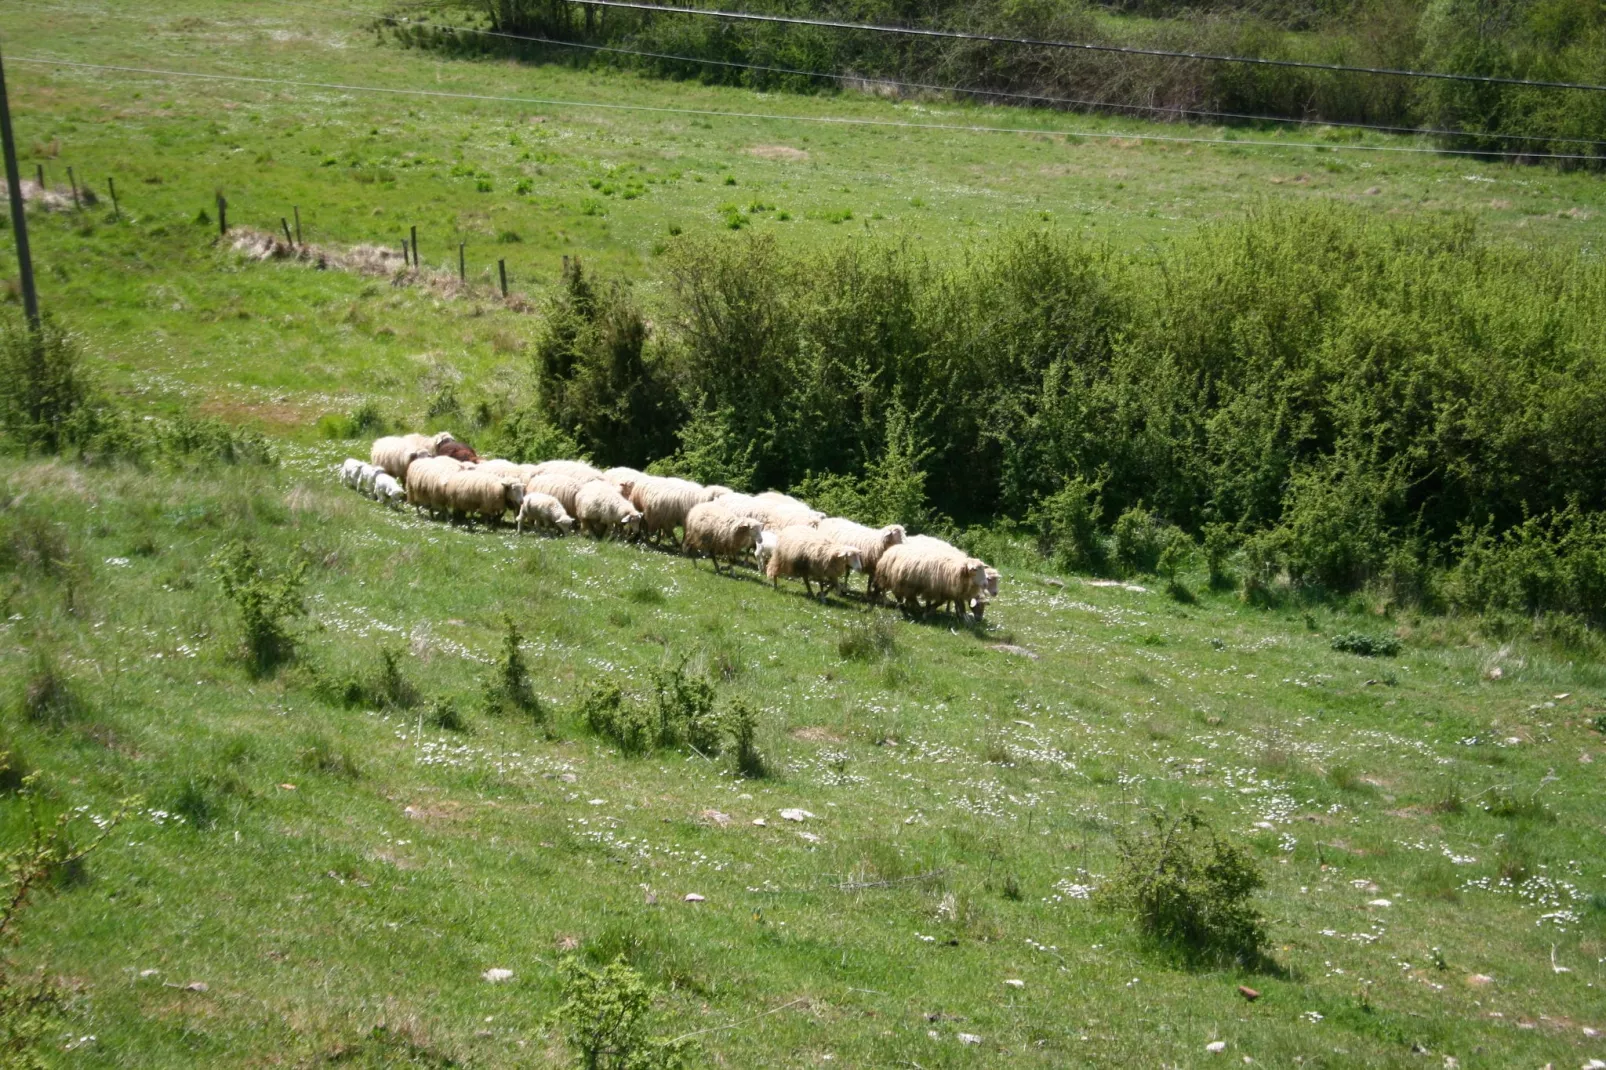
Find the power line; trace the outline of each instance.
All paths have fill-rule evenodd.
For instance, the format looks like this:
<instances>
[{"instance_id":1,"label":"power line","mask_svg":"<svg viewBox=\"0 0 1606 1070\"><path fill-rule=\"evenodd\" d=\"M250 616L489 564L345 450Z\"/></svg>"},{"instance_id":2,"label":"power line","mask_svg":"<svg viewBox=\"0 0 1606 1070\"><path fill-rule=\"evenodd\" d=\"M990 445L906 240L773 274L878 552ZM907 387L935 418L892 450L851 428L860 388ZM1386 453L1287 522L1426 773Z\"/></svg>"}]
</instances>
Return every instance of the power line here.
<instances>
[{"instance_id":1,"label":"power line","mask_svg":"<svg viewBox=\"0 0 1606 1070\"><path fill-rule=\"evenodd\" d=\"M1606 92L1606 85L1536 80L1449 72L1437 72L1323 63L1306 61L1175 51L1124 46L1027 38L949 30L887 26L875 24L675 6L629 0L562 0L569 4L704 16L727 19L879 32L923 37L1042 47L1265 66L1521 86Z\"/></svg>"},{"instance_id":2,"label":"power line","mask_svg":"<svg viewBox=\"0 0 1606 1070\"><path fill-rule=\"evenodd\" d=\"M1152 113L1366 130L1390 134L1425 136L1473 136L1548 143L1606 145L1606 140L1449 129L1395 126L1348 121L1300 118L1082 99L1012 91L905 81L884 77L861 76L632 49L472 27L416 21L404 17L295 3L290 0L273 0L285 6L357 15L395 24L583 50L845 82L864 81L906 89L994 97L1068 106L1146 111Z\"/></svg>"},{"instance_id":3,"label":"power line","mask_svg":"<svg viewBox=\"0 0 1606 1070\"><path fill-rule=\"evenodd\" d=\"M1340 147L1306 142L1275 142L1130 133L918 122L833 116L815 116L572 100L322 82L261 76L169 70L20 56L10 62L84 70L212 81L388 95L680 115L710 118L739 119L971 133L1054 135L1105 140L1230 146L1240 148L1301 149L1339 151ZM1355 144L1341 147L1349 151L1488 157L1489 151L1422 147ZM1537 153L1524 155L1529 159L1585 160L1598 161L1599 157L1582 154Z\"/></svg>"}]
</instances>

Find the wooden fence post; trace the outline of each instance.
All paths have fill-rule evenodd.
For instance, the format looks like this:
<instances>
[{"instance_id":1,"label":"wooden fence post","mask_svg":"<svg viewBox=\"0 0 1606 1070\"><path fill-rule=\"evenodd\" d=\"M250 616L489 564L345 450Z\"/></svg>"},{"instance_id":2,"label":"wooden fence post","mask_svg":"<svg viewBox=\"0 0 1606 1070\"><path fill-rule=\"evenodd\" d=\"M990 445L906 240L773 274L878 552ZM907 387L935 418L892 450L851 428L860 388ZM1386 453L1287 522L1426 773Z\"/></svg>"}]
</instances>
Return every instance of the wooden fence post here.
<instances>
[{"instance_id":1,"label":"wooden fence post","mask_svg":"<svg viewBox=\"0 0 1606 1070\"><path fill-rule=\"evenodd\" d=\"M109 193L113 204L114 212L114 219L120 219L120 210L115 189L115 181L113 177L108 177L107 181Z\"/></svg>"},{"instance_id":2,"label":"wooden fence post","mask_svg":"<svg viewBox=\"0 0 1606 1070\"><path fill-rule=\"evenodd\" d=\"M417 228L414 224L410 229L411 237L412 265L416 271L420 268L417 233Z\"/></svg>"},{"instance_id":3,"label":"wooden fence post","mask_svg":"<svg viewBox=\"0 0 1606 1070\"><path fill-rule=\"evenodd\" d=\"M298 247L303 244L301 219L300 218L298 206L293 206L295 229L295 242Z\"/></svg>"},{"instance_id":4,"label":"wooden fence post","mask_svg":"<svg viewBox=\"0 0 1606 1070\"><path fill-rule=\"evenodd\" d=\"M504 299L508 297L508 288L507 273L505 263L505 259L499 259L498 266L501 293Z\"/></svg>"},{"instance_id":5,"label":"wooden fence post","mask_svg":"<svg viewBox=\"0 0 1606 1070\"><path fill-rule=\"evenodd\" d=\"M297 244L292 237L292 233L287 219L281 216L281 225L288 244L294 248Z\"/></svg>"},{"instance_id":6,"label":"wooden fence post","mask_svg":"<svg viewBox=\"0 0 1606 1070\"><path fill-rule=\"evenodd\" d=\"M466 283L465 243L460 243L459 248L459 260L460 282Z\"/></svg>"},{"instance_id":7,"label":"wooden fence post","mask_svg":"<svg viewBox=\"0 0 1606 1070\"><path fill-rule=\"evenodd\" d=\"M69 166L67 169L75 209L81 209L82 206L73 167Z\"/></svg>"},{"instance_id":8,"label":"wooden fence post","mask_svg":"<svg viewBox=\"0 0 1606 1070\"><path fill-rule=\"evenodd\" d=\"M219 193L216 195L218 215L218 220L220 236L226 236L228 228L227 221L227 201L223 194Z\"/></svg>"}]
</instances>

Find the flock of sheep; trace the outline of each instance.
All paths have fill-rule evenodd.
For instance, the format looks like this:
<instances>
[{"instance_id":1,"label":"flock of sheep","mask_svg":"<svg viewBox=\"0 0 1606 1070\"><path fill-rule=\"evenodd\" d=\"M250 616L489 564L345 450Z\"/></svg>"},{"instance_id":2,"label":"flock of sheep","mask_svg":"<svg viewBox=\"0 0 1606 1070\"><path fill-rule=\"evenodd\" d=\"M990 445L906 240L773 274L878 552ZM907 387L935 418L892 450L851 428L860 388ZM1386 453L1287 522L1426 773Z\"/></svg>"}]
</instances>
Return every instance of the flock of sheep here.
<instances>
[{"instance_id":1,"label":"flock of sheep","mask_svg":"<svg viewBox=\"0 0 1606 1070\"><path fill-rule=\"evenodd\" d=\"M927 536L907 536L901 524L874 529L846 519L828 517L796 498L773 491L753 495L620 467L602 471L582 461L552 460L533 465L479 457L472 448L445 432L381 437L373 443L369 463L350 457L340 468L344 483L386 504L408 503L432 516L475 517L498 524L509 510L516 514L517 532L527 525L564 536L578 530L593 537L676 542L688 556L708 555L716 572L749 558L778 587L780 578L799 578L811 596L817 583L821 600L831 588L847 590L850 572L864 572L870 602L887 593L907 611L951 608L961 620L971 613L978 621L998 589L999 572L946 542Z\"/></svg>"}]
</instances>

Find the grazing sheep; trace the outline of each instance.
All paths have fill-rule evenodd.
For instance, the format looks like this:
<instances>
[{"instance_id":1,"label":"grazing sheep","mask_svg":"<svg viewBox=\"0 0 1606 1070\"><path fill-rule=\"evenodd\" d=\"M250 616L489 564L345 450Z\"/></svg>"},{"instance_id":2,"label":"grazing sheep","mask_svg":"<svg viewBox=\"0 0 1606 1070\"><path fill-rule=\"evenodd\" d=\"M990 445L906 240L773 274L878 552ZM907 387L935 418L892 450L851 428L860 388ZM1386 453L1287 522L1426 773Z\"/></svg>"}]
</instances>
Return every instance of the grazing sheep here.
<instances>
[{"instance_id":1,"label":"grazing sheep","mask_svg":"<svg viewBox=\"0 0 1606 1070\"><path fill-rule=\"evenodd\" d=\"M518 479L522 482L528 482L522 470L523 466L509 460L496 458L487 459L483 458L477 462L477 470L485 473L502 477Z\"/></svg>"},{"instance_id":2,"label":"grazing sheep","mask_svg":"<svg viewBox=\"0 0 1606 1070\"><path fill-rule=\"evenodd\" d=\"M732 512L759 520L765 529L778 531L786 527L796 525L813 526L823 519L823 514L758 496L750 496L734 492L715 499Z\"/></svg>"},{"instance_id":3,"label":"grazing sheep","mask_svg":"<svg viewBox=\"0 0 1606 1070\"><path fill-rule=\"evenodd\" d=\"M713 563L714 571L718 573L721 559L727 560L733 568L735 562L758 549L762 528L758 521L748 517L740 517L723 508L716 502L705 502L694 506L685 516L683 549L686 555L694 558L700 553L706 553Z\"/></svg>"},{"instance_id":4,"label":"grazing sheep","mask_svg":"<svg viewBox=\"0 0 1606 1070\"><path fill-rule=\"evenodd\" d=\"M363 465L363 461L353 458L347 458L342 464L339 471L339 475L343 484L352 489L357 489Z\"/></svg>"},{"instance_id":5,"label":"grazing sheep","mask_svg":"<svg viewBox=\"0 0 1606 1070\"><path fill-rule=\"evenodd\" d=\"M905 539L905 529L900 525L891 525L876 530L844 518L828 518L820 521L816 527L821 534L837 542L854 546L859 549L863 558L863 569L867 578L867 596L872 601L877 600L880 592L876 577L876 569L881 557L889 547L903 543Z\"/></svg>"},{"instance_id":6,"label":"grazing sheep","mask_svg":"<svg viewBox=\"0 0 1606 1070\"><path fill-rule=\"evenodd\" d=\"M716 501L724 497L739 493L732 488L720 485L708 485L705 489L709 492L711 501Z\"/></svg>"},{"instance_id":7,"label":"grazing sheep","mask_svg":"<svg viewBox=\"0 0 1606 1070\"><path fill-rule=\"evenodd\" d=\"M474 469L465 468L446 475L441 489L447 508L454 514L470 517L478 516L489 523L498 522L509 508L519 509L526 494L523 485L515 478L499 477L482 473Z\"/></svg>"},{"instance_id":8,"label":"grazing sheep","mask_svg":"<svg viewBox=\"0 0 1606 1070\"><path fill-rule=\"evenodd\" d=\"M970 602L970 607L976 620L983 620L985 607L992 599L997 597L999 589L999 572L990 566L985 568L983 588L981 595Z\"/></svg>"},{"instance_id":9,"label":"grazing sheep","mask_svg":"<svg viewBox=\"0 0 1606 1070\"><path fill-rule=\"evenodd\" d=\"M516 531L521 534L526 521L541 530L555 531L565 536L573 532L576 523L559 500L551 495L539 492L526 492L519 506L516 523Z\"/></svg>"},{"instance_id":10,"label":"grazing sheep","mask_svg":"<svg viewBox=\"0 0 1606 1070\"><path fill-rule=\"evenodd\" d=\"M612 483L619 491L621 495L634 504L634 491L637 484L650 478L640 471L630 467L614 467L601 472L601 477L608 482Z\"/></svg>"},{"instance_id":11,"label":"grazing sheep","mask_svg":"<svg viewBox=\"0 0 1606 1070\"><path fill-rule=\"evenodd\" d=\"M646 485L640 496L638 507L643 515L643 529L648 538L655 541L659 535L666 535L673 539L676 528L683 528L688 513L695 506L710 500L707 488L690 481L678 479L658 479Z\"/></svg>"},{"instance_id":12,"label":"grazing sheep","mask_svg":"<svg viewBox=\"0 0 1606 1070\"><path fill-rule=\"evenodd\" d=\"M526 492L540 492L556 498L570 515L578 517L577 506L577 495L587 482L563 474L543 473L530 478L525 485Z\"/></svg>"},{"instance_id":13,"label":"grazing sheep","mask_svg":"<svg viewBox=\"0 0 1606 1070\"><path fill-rule=\"evenodd\" d=\"M370 463L362 463L359 471L357 489L366 496L374 497L374 485L376 477L383 473L381 469Z\"/></svg>"},{"instance_id":14,"label":"grazing sheep","mask_svg":"<svg viewBox=\"0 0 1606 1070\"><path fill-rule=\"evenodd\" d=\"M398 505L406 500L407 496L405 490L394 477L383 471L377 473L373 481L373 494L374 498L387 506Z\"/></svg>"},{"instance_id":15,"label":"grazing sheep","mask_svg":"<svg viewBox=\"0 0 1606 1070\"><path fill-rule=\"evenodd\" d=\"M771 490L762 492L753 496L758 500L772 503L798 511L813 512L812 507L802 500L780 492Z\"/></svg>"},{"instance_id":16,"label":"grazing sheep","mask_svg":"<svg viewBox=\"0 0 1606 1070\"><path fill-rule=\"evenodd\" d=\"M427 510L432 516L450 508L444 494L444 484L447 478L462 471L463 467L461 463L450 458L440 457L425 457L414 461L406 470L405 484L407 500L421 513Z\"/></svg>"},{"instance_id":17,"label":"grazing sheep","mask_svg":"<svg viewBox=\"0 0 1606 1070\"><path fill-rule=\"evenodd\" d=\"M603 478L603 474L587 462L568 460L549 460L535 465L534 475L562 475L582 483Z\"/></svg>"},{"instance_id":18,"label":"grazing sheep","mask_svg":"<svg viewBox=\"0 0 1606 1070\"><path fill-rule=\"evenodd\" d=\"M862 567L862 556L856 548L836 542L822 535L811 526L795 525L784 529L779 533L775 549L766 562L766 574L777 588L782 576L802 579L807 592L813 597L811 581L821 584L819 596L822 602L830 586L839 583L850 569Z\"/></svg>"},{"instance_id":19,"label":"grazing sheep","mask_svg":"<svg viewBox=\"0 0 1606 1070\"><path fill-rule=\"evenodd\" d=\"M480 459L476 451L466 444L453 440L449 440L437 445L436 456L447 456L464 463L478 464Z\"/></svg>"},{"instance_id":20,"label":"grazing sheep","mask_svg":"<svg viewBox=\"0 0 1606 1070\"><path fill-rule=\"evenodd\" d=\"M919 607L923 599L927 608L953 606L958 617L964 618L966 608L983 595L986 583L986 564L939 540L914 537L885 551L878 565L878 584L909 611Z\"/></svg>"},{"instance_id":21,"label":"grazing sheep","mask_svg":"<svg viewBox=\"0 0 1606 1070\"><path fill-rule=\"evenodd\" d=\"M370 461L376 467L388 473L400 481L404 481L409 464L420 458L433 456L434 452L431 440L421 435L386 436L375 440L371 448Z\"/></svg>"},{"instance_id":22,"label":"grazing sheep","mask_svg":"<svg viewBox=\"0 0 1606 1070\"><path fill-rule=\"evenodd\" d=\"M582 485L576 497L576 517L582 532L598 537L616 536L632 539L640 533L643 515L606 480L593 480Z\"/></svg>"}]
</instances>

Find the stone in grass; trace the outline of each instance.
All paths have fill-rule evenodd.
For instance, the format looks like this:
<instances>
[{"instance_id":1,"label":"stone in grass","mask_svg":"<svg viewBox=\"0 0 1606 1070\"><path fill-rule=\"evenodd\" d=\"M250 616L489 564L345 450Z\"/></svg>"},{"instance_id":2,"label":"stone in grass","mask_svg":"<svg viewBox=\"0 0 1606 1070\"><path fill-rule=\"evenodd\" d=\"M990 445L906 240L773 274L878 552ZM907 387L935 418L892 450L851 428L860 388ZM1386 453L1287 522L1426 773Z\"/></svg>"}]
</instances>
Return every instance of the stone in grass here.
<instances>
[{"instance_id":1,"label":"stone in grass","mask_svg":"<svg viewBox=\"0 0 1606 1070\"><path fill-rule=\"evenodd\" d=\"M1205 1047L1205 1051L1209 1053L1216 1054L1224 1052L1226 1048L1226 1043L1222 1041L1209 1042Z\"/></svg>"},{"instance_id":2,"label":"stone in grass","mask_svg":"<svg viewBox=\"0 0 1606 1070\"><path fill-rule=\"evenodd\" d=\"M1020 979L1015 979L1006 979L1003 983L1008 986L1016 988L1025 988L1025 982Z\"/></svg>"},{"instance_id":3,"label":"stone in grass","mask_svg":"<svg viewBox=\"0 0 1606 1070\"><path fill-rule=\"evenodd\" d=\"M489 968L482 973L482 979L490 983L502 983L512 979L514 975L513 971L505 968Z\"/></svg>"},{"instance_id":4,"label":"stone in grass","mask_svg":"<svg viewBox=\"0 0 1606 1070\"><path fill-rule=\"evenodd\" d=\"M684 902L695 903L705 902L705 898L703 895L696 893L687 893L684 897Z\"/></svg>"},{"instance_id":5,"label":"stone in grass","mask_svg":"<svg viewBox=\"0 0 1606 1070\"><path fill-rule=\"evenodd\" d=\"M960 1033L956 1035L961 1044L972 1045L979 1045L983 1042L983 1038L979 1035L967 1033Z\"/></svg>"},{"instance_id":6,"label":"stone in grass","mask_svg":"<svg viewBox=\"0 0 1606 1070\"><path fill-rule=\"evenodd\" d=\"M780 816L786 820L796 822L802 822L810 818L817 816L806 810L798 808L788 808L780 811Z\"/></svg>"}]
</instances>

